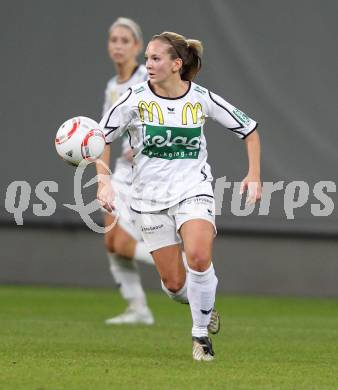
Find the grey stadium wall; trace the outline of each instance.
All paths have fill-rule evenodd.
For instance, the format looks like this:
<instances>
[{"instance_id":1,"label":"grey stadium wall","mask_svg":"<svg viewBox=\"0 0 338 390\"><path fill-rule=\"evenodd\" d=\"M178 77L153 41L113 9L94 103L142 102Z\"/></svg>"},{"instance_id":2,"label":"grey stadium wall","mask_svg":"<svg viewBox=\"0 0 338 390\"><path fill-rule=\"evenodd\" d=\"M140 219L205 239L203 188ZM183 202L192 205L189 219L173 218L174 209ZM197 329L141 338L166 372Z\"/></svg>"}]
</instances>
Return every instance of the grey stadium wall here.
<instances>
[{"instance_id":1,"label":"grey stadium wall","mask_svg":"<svg viewBox=\"0 0 338 390\"><path fill-rule=\"evenodd\" d=\"M336 119L337 41L337 0L296 0L229 0L141 1L48 1L36 0L32 2L5 2L0 13L1 71L0 115L2 128L0 163L1 169L0 204L0 283L29 283L77 286L111 286L101 235L89 231L78 214L63 205L74 203L73 182L73 169L67 166L57 157L54 146L55 129L67 118L78 115L100 119L105 85L114 72L106 53L107 30L113 20L120 16L128 16L138 21L143 28L145 42L155 33L169 30L202 40L205 48L202 70L196 82L221 95L258 121L262 144L262 181L281 184L283 189L272 194L269 215L259 215L259 205L250 216L236 217L230 208L233 188L225 189L221 215L217 216L217 226L220 233L215 243L214 261L219 277L219 291L229 293L288 294L297 295L338 296L337 262L338 202L336 190L328 194L335 209L327 216L313 216L311 206L323 209L324 205L314 194L316 183L325 181L336 184L338 161L336 149L338 138ZM209 120L206 132L210 162L215 179L226 177L228 182L239 182L246 173L247 162L244 144L236 136ZM25 182L26 189L31 192L23 213L23 226L17 226L13 214L6 209L5 199L13 196L7 189L15 181ZM45 205L34 192L41 181L55 182L57 187L49 194L55 201L55 214L37 217L34 206ZM301 184L309 194L307 202L294 209L294 219L288 219L284 204L285 188L294 189ZM140 267L145 287L159 289L159 282L154 269ZM86 204L95 198L95 185L82 191ZM90 167L86 173L84 183L96 174ZM118 156L120 147L118 143L112 147L114 156ZM99 220L100 212L92 216ZM292 195L297 200L297 191Z\"/></svg>"}]
</instances>

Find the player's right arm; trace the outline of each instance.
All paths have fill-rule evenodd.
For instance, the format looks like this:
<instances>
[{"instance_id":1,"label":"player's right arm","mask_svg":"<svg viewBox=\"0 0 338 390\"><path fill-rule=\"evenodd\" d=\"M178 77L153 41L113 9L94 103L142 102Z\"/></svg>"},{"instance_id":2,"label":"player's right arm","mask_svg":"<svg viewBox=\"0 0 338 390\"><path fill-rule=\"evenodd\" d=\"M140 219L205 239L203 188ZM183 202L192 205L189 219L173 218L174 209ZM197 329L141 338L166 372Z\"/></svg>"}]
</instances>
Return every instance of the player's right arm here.
<instances>
[{"instance_id":1,"label":"player's right arm","mask_svg":"<svg viewBox=\"0 0 338 390\"><path fill-rule=\"evenodd\" d=\"M130 88L126 93L122 95L114 105L106 112L101 121L100 125L104 132L106 140L106 145L100 160L96 164L98 183L97 199L101 206L105 208L110 213L114 208L114 191L111 184L111 173L109 168L110 162L110 143L122 136L133 118L133 114L131 100L132 91Z\"/></svg>"},{"instance_id":2,"label":"player's right arm","mask_svg":"<svg viewBox=\"0 0 338 390\"><path fill-rule=\"evenodd\" d=\"M98 186L97 195L97 199L100 205L108 211L110 212L113 210L114 198L114 192L111 183L111 178L109 166L110 160L110 145L106 144L104 151L100 159L96 163L97 176Z\"/></svg>"}]
</instances>

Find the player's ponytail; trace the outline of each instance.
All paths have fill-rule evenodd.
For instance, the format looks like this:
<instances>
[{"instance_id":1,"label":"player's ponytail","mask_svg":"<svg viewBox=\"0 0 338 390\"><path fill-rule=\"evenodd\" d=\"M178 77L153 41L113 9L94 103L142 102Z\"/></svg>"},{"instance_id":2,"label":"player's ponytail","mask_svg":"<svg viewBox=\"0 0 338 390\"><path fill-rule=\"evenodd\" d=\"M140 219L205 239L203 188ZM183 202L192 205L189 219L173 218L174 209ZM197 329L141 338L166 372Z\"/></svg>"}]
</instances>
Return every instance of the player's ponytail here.
<instances>
[{"instance_id":1,"label":"player's ponytail","mask_svg":"<svg viewBox=\"0 0 338 390\"><path fill-rule=\"evenodd\" d=\"M201 59L203 52L203 48L202 44L199 40L187 39L186 41L188 53L186 63L183 63L183 67L181 77L184 80L189 80L189 81L193 80L201 68L202 64Z\"/></svg>"},{"instance_id":2,"label":"player's ponytail","mask_svg":"<svg viewBox=\"0 0 338 390\"><path fill-rule=\"evenodd\" d=\"M164 32L158 35L154 35L151 40L160 40L170 45L169 50L172 59L181 58L182 62L182 67L180 73L182 80L191 81L193 80L201 68L201 59L203 52L203 47L200 41L191 39L187 39L183 36L172 32Z\"/></svg>"}]
</instances>

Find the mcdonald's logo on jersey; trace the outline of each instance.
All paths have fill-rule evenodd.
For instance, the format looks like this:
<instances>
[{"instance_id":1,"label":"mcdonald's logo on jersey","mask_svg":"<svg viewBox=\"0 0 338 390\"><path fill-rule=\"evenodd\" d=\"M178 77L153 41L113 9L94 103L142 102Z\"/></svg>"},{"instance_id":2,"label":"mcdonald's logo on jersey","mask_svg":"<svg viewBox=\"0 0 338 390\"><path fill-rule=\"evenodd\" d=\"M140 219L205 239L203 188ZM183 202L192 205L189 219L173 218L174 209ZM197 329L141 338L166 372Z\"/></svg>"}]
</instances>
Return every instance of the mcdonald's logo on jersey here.
<instances>
[{"instance_id":1,"label":"mcdonald's logo on jersey","mask_svg":"<svg viewBox=\"0 0 338 390\"><path fill-rule=\"evenodd\" d=\"M139 112L141 121L144 122L145 112L146 111L148 112L148 116L149 122L153 122L154 118L154 112L153 114L154 107L156 108L158 117L159 124L163 125L164 124L164 120L163 115L161 108L157 102L153 101L151 101L148 105L148 103L144 101L140 101L138 105Z\"/></svg>"},{"instance_id":2,"label":"mcdonald's logo on jersey","mask_svg":"<svg viewBox=\"0 0 338 390\"><path fill-rule=\"evenodd\" d=\"M202 108L202 105L198 102L193 105L192 103L188 102L184 105L182 112L182 123L183 125L187 125L187 114L188 108L191 113L193 124L197 124L198 118L198 111L201 111L201 123L205 122L204 121L205 116L204 116Z\"/></svg>"}]
</instances>

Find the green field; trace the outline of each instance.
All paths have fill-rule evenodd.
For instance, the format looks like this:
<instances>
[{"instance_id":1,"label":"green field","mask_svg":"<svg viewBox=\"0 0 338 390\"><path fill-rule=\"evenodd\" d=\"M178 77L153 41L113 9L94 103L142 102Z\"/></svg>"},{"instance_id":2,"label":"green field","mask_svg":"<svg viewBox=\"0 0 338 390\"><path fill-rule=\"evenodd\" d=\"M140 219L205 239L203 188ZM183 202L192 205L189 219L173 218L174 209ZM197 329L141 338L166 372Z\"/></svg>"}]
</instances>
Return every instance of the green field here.
<instances>
[{"instance_id":1,"label":"green field","mask_svg":"<svg viewBox=\"0 0 338 390\"><path fill-rule=\"evenodd\" d=\"M118 294L105 290L2 286L0 292L0 390L53 390L158 389L338 389L338 301L333 299L303 299L217 296L217 306L222 316L221 334L213 337L216 359L212 362L193 362L191 358L190 315L188 306L172 302L160 293L149 294L149 302L156 317L156 326L129 326L107 327L102 321L123 309L124 305Z\"/></svg>"}]
</instances>

